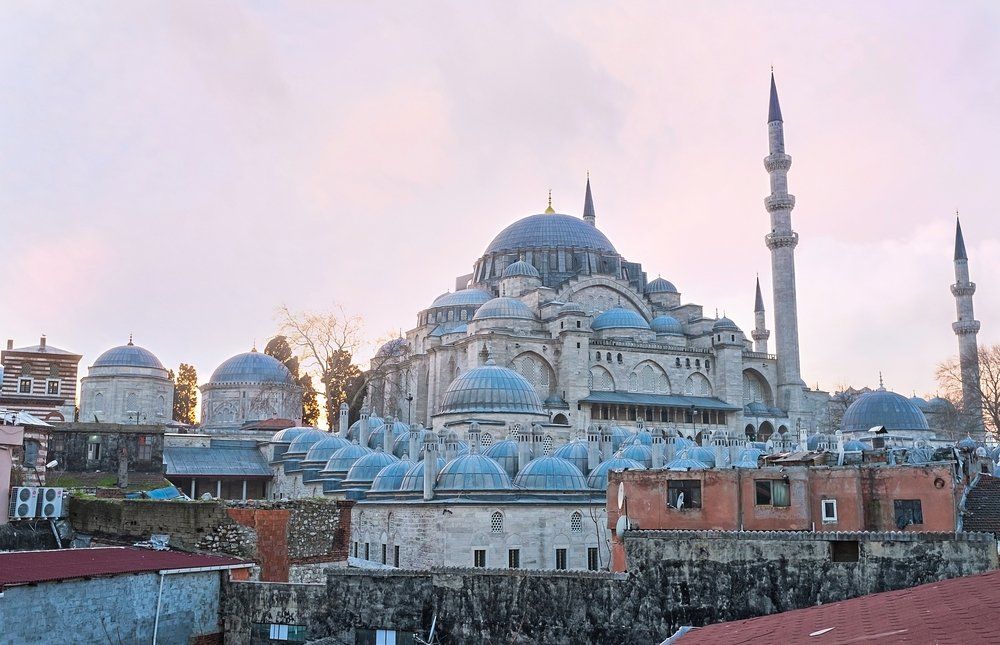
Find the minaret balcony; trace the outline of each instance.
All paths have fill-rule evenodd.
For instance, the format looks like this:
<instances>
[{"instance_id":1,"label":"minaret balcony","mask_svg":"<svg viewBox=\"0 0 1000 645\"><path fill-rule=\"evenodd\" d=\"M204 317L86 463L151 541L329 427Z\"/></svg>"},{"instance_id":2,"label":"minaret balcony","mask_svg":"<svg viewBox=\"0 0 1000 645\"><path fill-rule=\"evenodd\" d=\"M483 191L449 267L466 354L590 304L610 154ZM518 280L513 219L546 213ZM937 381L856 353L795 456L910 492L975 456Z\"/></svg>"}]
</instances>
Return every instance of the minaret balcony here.
<instances>
[{"instance_id":1,"label":"minaret balcony","mask_svg":"<svg viewBox=\"0 0 1000 645\"><path fill-rule=\"evenodd\" d=\"M795 197L790 194L780 194L776 195L769 195L764 200L766 209L769 213L782 210L793 210L795 203Z\"/></svg>"},{"instance_id":2,"label":"minaret balcony","mask_svg":"<svg viewBox=\"0 0 1000 645\"><path fill-rule=\"evenodd\" d=\"M788 247L793 248L797 246L799 237L797 233L793 232L789 234L782 234L772 233L765 236L765 239L767 247L772 250L779 248L784 248Z\"/></svg>"},{"instance_id":3,"label":"minaret balcony","mask_svg":"<svg viewBox=\"0 0 1000 645\"><path fill-rule=\"evenodd\" d=\"M959 283L951 285L951 291L954 297L965 296L972 296L976 290L976 284L972 282L965 283Z\"/></svg>"},{"instance_id":4,"label":"minaret balcony","mask_svg":"<svg viewBox=\"0 0 1000 645\"><path fill-rule=\"evenodd\" d=\"M763 330L756 330L751 331L751 336L753 340L757 341L768 340L770 336L770 331L765 329Z\"/></svg>"},{"instance_id":5,"label":"minaret balcony","mask_svg":"<svg viewBox=\"0 0 1000 645\"><path fill-rule=\"evenodd\" d=\"M786 171L790 168L792 161L791 156L783 153L773 153L764 158L764 164L768 173L778 170Z\"/></svg>"},{"instance_id":6,"label":"minaret balcony","mask_svg":"<svg viewBox=\"0 0 1000 645\"><path fill-rule=\"evenodd\" d=\"M969 320L965 321L957 321L952 324L953 330L956 335L960 335L976 334L980 329L980 321L976 320Z\"/></svg>"}]
</instances>

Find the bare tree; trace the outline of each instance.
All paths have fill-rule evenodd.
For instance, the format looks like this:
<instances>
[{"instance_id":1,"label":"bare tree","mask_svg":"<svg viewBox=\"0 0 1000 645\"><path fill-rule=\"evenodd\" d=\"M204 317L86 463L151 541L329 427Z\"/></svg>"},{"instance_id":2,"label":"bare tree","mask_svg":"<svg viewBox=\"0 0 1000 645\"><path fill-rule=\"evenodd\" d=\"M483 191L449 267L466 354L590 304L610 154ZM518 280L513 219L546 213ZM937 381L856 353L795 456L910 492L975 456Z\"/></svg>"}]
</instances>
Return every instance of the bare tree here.
<instances>
[{"instance_id":1,"label":"bare tree","mask_svg":"<svg viewBox=\"0 0 1000 645\"><path fill-rule=\"evenodd\" d=\"M961 366L958 357L953 357L939 364L936 373L936 377L944 397L954 404L959 414L959 421L967 431L977 429L979 415L987 432L995 438L1000 438L1000 345L989 345L978 348L979 368L979 376L978 383L974 383L974 393L980 400L980 410L966 410L963 399L963 382Z\"/></svg>"}]
</instances>

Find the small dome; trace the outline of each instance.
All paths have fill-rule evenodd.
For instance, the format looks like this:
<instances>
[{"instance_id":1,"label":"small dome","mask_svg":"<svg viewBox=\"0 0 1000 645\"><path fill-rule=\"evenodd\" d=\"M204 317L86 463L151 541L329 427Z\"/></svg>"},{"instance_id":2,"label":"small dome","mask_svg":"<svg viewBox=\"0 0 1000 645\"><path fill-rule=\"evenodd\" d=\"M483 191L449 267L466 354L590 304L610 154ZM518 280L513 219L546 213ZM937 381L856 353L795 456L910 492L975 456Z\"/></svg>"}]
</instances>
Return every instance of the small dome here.
<instances>
[{"instance_id":1,"label":"small dome","mask_svg":"<svg viewBox=\"0 0 1000 645\"><path fill-rule=\"evenodd\" d=\"M376 449L384 446L384 438L387 426L384 422L379 427L374 429L370 435L368 445L371 449ZM392 433L393 437L390 443L390 447L394 447L396 439L404 435L408 435L409 431L409 426L402 422L396 420L393 424Z\"/></svg>"},{"instance_id":2,"label":"small dome","mask_svg":"<svg viewBox=\"0 0 1000 645\"><path fill-rule=\"evenodd\" d=\"M558 315L584 315L585 312L582 306L574 302L566 302L558 309Z\"/></svg>"},{"instance_id":3,"label":"small dome","mask_svg":"<svg viewBox=\"0 0 1000 645\"><path fill-rule=\"evenodd\" d=\"M399 491L404 477L413 465L413 462L406 460L397 460L383 467L375 477L371 485L370 492L394 492Z\"/></svg>"},{"instance_id":4,"label":"small dome","mask_svg":"<svg viewBox=\"0 0 1000 645\"><path fill-rule=\"evenodd\" d=\"M556 456L547 456L533 460L515 477L514 484L526 490L549 491L587 491L587 484L582 473L579 468L567 460Z\"/></svg>"},{"instance_id":5,"label":"small dome","mask_svg":"<svg viewBox=\"0 0 1000 645\"><path fill-rule=\"evenodd\" d=\"M408 355L410 350L410 345L406 338L400 337L391 340L380 346L375 355L375 358L383 360L398 358L402 358Z\"/></svg>"},{"instance_id":6,"label":"small dome","mask_svg":"<svg viewBox=\"0 0 1000 645\"><path fill-rule=\"evenodd\" d=\"M306 430L294 438L291 442L285 456L305 456L309 449L315 444L329 436L329 434L314 428L307 428Z\"/></svg>"},{"instance_id":7,"label":"small dome","mask_svg":"<svg viewBox=\"0 0 1000 645\"><path fill-rule=\"evenodd\" d=\"M824 443L828 445L836 443L831 440L831 438L824 434L814 434L807 437L806 444L808 450L815 451L820 449L820 444Z\"/></svg>"},{"instance_id":8,"label":"small dome","mask_svg":"<svg viewBox=\"0 0 1000 645\"><path fill-rule=\"evenodd\" d=\"M510 478L498 462L482 454L466 454L455 458L446 464L440 471L435 489L444 492L486 491L501 490L508 490L513 488Z\"/></svg>"},{"instance_id":9,"label":"small dome","mask_svg":"<svg viewBox=\"0 0 1000 645\"><path fill-rule=\"evenodd\" d=\"M504 470L511 478L515 477L518 471L518 459L519 443L511 439L504 439L493 444L483 452L484 455L498 462ZM532 452L529 447L528 453L530 458Z\"/></svg>"},{"instance_id":10,"label":"small dome","mask_svg":"<svg viewBox=\"0 0 1000 645\"><path fill-rule=\"evenodd\" d=\"M905 397L894 392L881 389L863 394L848 407L842 419L842 431L847 432L863 432L877 426L884 426L889 432L902 431L925 431L929 429L926 418L916 405Z\"/></svg>"},{"instance_id":11,"label":"small dome","mask_svg":"<svg viewBox=\"0 0 1000 645\"><path fill-rule=\"evenodd\" d=\"M394 441L392 447L392 451L395 456L402 459L404 454L409 456L411 460L417 460L421 452L425 437L428 432L425 428L419 427L415 430L409 430L404 434L398 435ZM413 455L408 455L411 435L414 435L417 440L417 454Z\"/></svg>"},{"instance_id":12,"label":"small dome","mask_svg":"<svg viewBox=\"0 0 1000 645\"><path fill-rule=\"evenodd\" d=\"M957 413L955 406L948 400L942 397L934 397L928 401L931 411L940 414L952 414Z\"/></svg>"},{"instance_id":13,"label":"small dome","mask_svg":"<svg viewBox=\"0 0 1000 645\"><path fill-rule=\"evenodd\" d=\"M844 446L845 452L861 452L870 448L863 442L855 439L845 441Z\"/></svg>"},{"instance_id":14,"label":"small dome","mask_svg":"<svg viewBox=\"0 0 1000 645\"><path fill-rule=\"evenodd\" d=\"M352 444L346 439L332 433L323 433L327 436L312 444L302 462L320 462L325 465L328 460L338 450Z\"/></svg>"},{"instance_id":15,"label":"small dome","mask_svg":"<svg viewBox=\"0 0 1000 645\"><path fill-rule=\"evenodd\" d=\"M622 448L637 444L645 446L652 446L652 436L650 432L644 429L639 429L621 444Z\"/></svg>"},{"instance_id":16,"label":"small dome","mask_svg":"<svg viewBox=\"0 0 1000 645\"><path fill-rule=\"evenodd\" d=\"M355 461L348 471L344 481L345 486L352 486L356 485L369 484L374 481L375 477L388 465L399 462L395 456L381 451L375 451L363 456Z\"/></svg>"},{"instance_id":17,"label":"small dome","mask_svg":"<svg viewBox=\"0 0 1000 645\"><path fill-rule=\"evenodd\" d=\"M607 310L597 315L592 322L591 327L594 331L609 329L632 329L649 330L650 326L641 315L636 312L619 306Z\"/></svg>"},{"instance_id":18,"label":"small dome","mask_svg":"<svg viewBox=\"0 0 1000 645\"><path fill-rule=\"evenodd\" d=\"M744 409L746 414L753 416L770 416L770 410L766 405L759 401L754 401L746 405Z\"/></svg>"},{"instance_id":19,"label":"small dome","mask_svg":"<svg viewBox=\"0 0 1000 645\"><path fill-rule=\"evenodd\" d=\"M920 397L916 396L912 396L909 400L919 409L924 413L933 412L931 404L926 400Z\"/></svg>"},{"instance_id":20,"label":"small dome","mask_svg":"<svg viewBox=\"0 0 1000 645\"><path fill-rule=\"evenodd\" d=\"M645 467L639 462L629 459L618 457L612 457L612 458L599 464L589 475L587 479L588 488L602 490L606 490L608 486L608 475L612 470L616 471L627 470L645 470Z\"/></svg>"},{"instance_id":21,"label":"small dome","mask_svg":"<svg viewBox=\"0 0 1000 645\"><path fill-rule=\"evenodd\" d=\"M664 293L678 293L678 291L672 282L659 277L646 284L645 294Z\"/></svg>"},{"instance_id":22,"label":"small dome","mask_svg":"<svg viewBox=\"0 0 1000 645\"><path fill-rule=\"evenodd\" d=\"M650 323L650 327L655 333L662 334L683 335L683 328L681 324L678 320L671 316L663 314L655 317Z\"/></svg>"},{"instance_id":23,"label":"small dome","mask_svg":"<svg viewBox=\"0 0 1000 645\"><path fill-rule=\"evenodd\" d=\"M406 473L401 481L399 490L402 492L420 492L423 490L424 470L424 464L422 460L412 465ZM437 460L437 468L439 472L444 467L445 463L443 459L439 457Z\"/></svg>"},{"instance_id":24,"label":"small dome","mask_svg":"<svg viewBox=\"0 0 1000 645\"><path fill-rule=\"evenodd\" d=\"M270 444L291 444L293 440L303 434L317 429L312 427L297 426L286 428L275 433L270 440Z\"/></svg>"},{"instance_id":25,"label":"small dome","mask_svg":"<svg viewBox=\"0 0 1000 645\"><path fill-rule=\"evenodd\" d=\"M697 445L682 452L686 452L689 458L705 464L710 467L716 466L714 452L710 449L706 447Z\"/></svg>"},{"instance_id":26,"label":"small dome","mask_svg":"<svg viewBox=\"0 0 1000 645\"><path fill-rule=\"evenodd\" d=\"M756 448L744 448L738 454L737 459L733 464L734 467L739 468L759 468L759 458L765 453L761 450Z\"/></svg>"},{"instance_id":27,"label":"small dome","mask_svg":"<svg viewBox=\"0 0 1000 645\"><path fill-rule=\"evenodd\" d=\"M612 436L612 452L617 452L633 435L633 431L628 428L620 426L612 426L610 429Z\"/></svg>"},{"instance_id":28,"label":"small dome","mask_svg":"<svg viewBox=\"0 0 1000 645\"><path fill-rule=\"evenodd\" d=\"M347 436L348 439L353 442L360 442L360 428L361 420L359 419L350 425ZM368 420L368 428L370 432L384 425L384 421L377 416L371 415Z\"/></svg>"},{"instance_id":29,"label":"small dome","mask_svg":"<svg viewBox=\"0 0 1000 645\"><path fill-rule=\"evenodd\" d=\"M956 445L959 449L971 452L975 450L982 445L982 444L974 439L968 435L965 437L958 441Z\"/></svg>"},{"instance_id":30,"label":"small dome","mask_svg":"<svg viewBox=\"0 0 1000 645\"><path fill-rule=\"evenodd\" d=\"M475 288L471 288L443 294L435 299L430 308L457 306L474 306L481 305L493 298L492 294L484 290Z\"/></svg>"},{"instance_id":31,"label":"small dome","mask_svg":"<svg viewBox=\"0 0 1000 645\"><path fill-rule=\"evenodd\" d=\"M652 451L650 447L640 444L634 444L621 448L616 455L617 457L634 460L642 464L647 468L652 467Z\"/></svg>"},{"instance_id":32,"label":"small dome","mask_svg":"<svg viewBox=\"0 0 1000 645\"><path fill-rule=\"evenodd\" d=\"M712 332L719 332L726 331L730 332L734 331L738 332L742 330L731 320L727 317L723 317L714 322Z\"/></svg>"},{"instance_id":33,"label":"small dome","mask_svg":"<svg viewBox=\"0 0 1000 645\"><path fill-rule=\"evenodd\" d=\"M513 370L495 365L490 361L485 365L471 369L458 376L448 387L443 397L440 409L441 413L496 412L544 414L541 402L532 385L522 376Z\"/></svg>"},{"instance_id":34,"label":"small dome","mask_svg":"<svg viewBox=\"0 0 1000 645\"><path fill-rule=\"evenodd\" d=\"M209 383L216 384L240 383L263 384L294 384L294 379L290 371L278 360L268 355L254 351L237 355L223 362L213 373Z\"/></svg>"},{"instance_id":35,"label":"small dome","mask_svg":"<svg viewBox=\"0 0 1000 645\"><path fill-rule=\"evenodd\" d=\"M502 272L501 277L505 278L523 276L537 278L541 277L538 270L530 264L522 260L519 260L507 266Z\"/></svg>"},{"instance_id":36,"label":"small dome","mask_svg":"<svg viewBox=\"0 0 1000 645\"><path fill-rule=\"evenodd\" d=\"M588 446L586 441L577 439L559 447L553 452L553 456L563 459L573 464L584 474L588 474Z\"/></svg>"},{"instance_id":37,"label":"small dome","mask_svg":"<svg viewBox=\"0 0 1000 645\"><path fill-rule=\"evenodd\" d=\"M146 349L130 343L110 349L101 354L94 363L92 367L134 367L164 369L163 365L153 353Z\"/></svg>"},{"instance_id":38,"label":"small dome","mask_svg":"<svg viewBox=\"0 0 1000 645\"><path fill-rule=\"evenodd\" d=\"M353 464L366 455L371 454L373 451L368 448L354 444L340 449L335 452L328 461L323 471L329 473L347 473Z\"/></svg>"},{"instance_id":39,"label":"small dome","mask_svg":"<svg viewBox=\"0 0 1000 645\"><path fill-rule=\"evenodd\" d=\"M473 320L496 319L514 319L535 320L535 316L531 309L521 301L515 298L499 297L491 300L480 307L473 316Z\"/></svg>"},{"instance_id":40,"label":"small dome","mask_svg":"<svg viewBox=\"0 0 1000 645\"><path fill-rule=\"evenodd\" d=\"M664 466L667 470L676 471L701 470L708 469L711 465L694 458L690 453L690 449L686 449L679 452L676 457Z\"/></svg>"},{"instance_id":41,"label":"small dome","mask_svg":"<svg viewBox=\"0 0 1000 645\"><path fill-rule=\"evenodd\" d=\"M501 231L486 249L484 256L496 253L558 248L586 249L611 254L618 254L606 236L595 227L579 218L563 214L537 214L520 219Z\"/></svg>"}]
</instances>

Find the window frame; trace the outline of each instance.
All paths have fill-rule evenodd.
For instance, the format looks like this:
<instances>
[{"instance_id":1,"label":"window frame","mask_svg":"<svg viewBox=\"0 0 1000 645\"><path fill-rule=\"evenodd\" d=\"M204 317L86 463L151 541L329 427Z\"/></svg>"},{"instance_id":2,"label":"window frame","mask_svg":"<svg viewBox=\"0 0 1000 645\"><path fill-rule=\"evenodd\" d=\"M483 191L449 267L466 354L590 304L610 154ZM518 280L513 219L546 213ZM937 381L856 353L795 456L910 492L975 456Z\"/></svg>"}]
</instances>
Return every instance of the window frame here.
<instances>
[{"instance_id":1,"label":"window frame","mask_svg":"<svg viewBox=\"0 0 1000 645\"><path fill-rule=\"evenodd\" d=\"M473 568L486 568L486 549L473 549Z\"/></svg>"},{"instance_id":2,"label":"window frame","mask_svg":"<svg viewBox=\"0 0 1000 645\"><path fill-rule=\"evenodd\" d=\"M670 508L681 511L690 510L701 509L703 504L702 495L702 488L700 479L672 479L667 481L667 503ZM681 509L677 509L677 499L682 491L684 494L684 503Z\"/></svg>"},{"instance_id":3,"label":"window frame","mask_svg":"<svg viewBox=\"0 0 1000 645\"><path fill-rule=\"evenodd\" d=\"M922 526L924 523L922 512L922 500L918 499L893 499L894 518L896 525L899 530L904 530L908 526ZM913 516L913 521L901 525L901 513L905 513Z\"/></svg>"},{"instance_id":4,"label":"window frame","mask_svg":"<svg viewBox=\"0 0 1000 645\"><path fill-rule=\"evenodd\" d=\"M18 382L18 394L31 394L33 390L33 378L29 377L19 377ZM25 385L27 385L27 389L25 389Z\"/></svg>"},{"instance_id":5,"label":"window frame","mask_svg":"<svg viewBox=\"0 0 1000 645\"><path fill-rule=\"evenodd\" d=\"M508 548L508 568L512 569L516 569L520 568L520 548Z\"/></svg>"},{"instance_id":6,"label":"window frame","mask_svg":"<svg viewBox=\"0 0 1000 645\"><path fill-rule=\"evenodd\" d=\"M592 571L596 571L600 570L599 547L587 547L588 566L588 570Z\"/></svg>"},{"instance_id":7,"label":"window frame","mask_svg":"<svg viewBox=\"0 0 1000 645\"><path fill-rule=\"evenodd\" d=\"M53 379L51 378L46 380L46 394L50 396L57 396L60 394L61 386L61 379Z\"/></svg>"},{"instance_id":8,"label":"window frame","mask_svg":"<svg viewBox=\"0 0 1000 645\"><path fill-rule=\"evenodd\" d=\"M557 547L555 550L555 555L554 570L567 570L568 566L568 548L564 547Z\"/></svg>"},{"instance_id":9,"label":"window frame","mask_svg":"<svg viewBox=\"0 0 1000 645\"><path fill-rule=\"evenodd\" d=\"M821 501L821 518L823 523L838 523L837 501L836 499L824 498ZM832 514L827 514L828 503L832 508Z\"/></svg>"},{"instance_id":10,"label":"window frame","mask_svg":"<svg viewBox=\"0 0 1000 645\"><path fill-rule=\"evenodd\" d=\"M583 515L578 509L571 514L570 523L570 529L572 533L583 533Z\"/></svg>"},{"instance_id":11,"label":"window frame","mask_svg":"<svg viewBox=\"0 0 1000 645\"><path fill-rule=\"evenodd\" d=\"M790 495L791 491L790 482L783 479L754 479L755 501L755 506L775 508L791 508L791 503ZM787 489L786 498L788 503L775 503L775 499L774 488L775 484L783 485ZM767 497L766 501L761 501L764 490L761 485L766 485Z\"/></svg>"}]
</instances>

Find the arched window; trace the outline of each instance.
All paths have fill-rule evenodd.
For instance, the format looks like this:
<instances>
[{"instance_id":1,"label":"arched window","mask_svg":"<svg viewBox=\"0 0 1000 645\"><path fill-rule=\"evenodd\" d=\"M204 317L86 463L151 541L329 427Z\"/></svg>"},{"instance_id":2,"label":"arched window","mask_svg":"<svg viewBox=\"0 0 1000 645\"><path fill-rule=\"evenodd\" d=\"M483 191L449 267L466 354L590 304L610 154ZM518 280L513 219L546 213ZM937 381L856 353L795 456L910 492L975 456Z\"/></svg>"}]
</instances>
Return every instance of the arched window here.
<instances>
[{"instance_id":1,"label":"arched window","mask_svg":"<svg viewBox=\"0 0 1000 645\"><path fill-rule=\"evenodd\" d=\"M607 352L606 355L606 361L610 363L611 361L612 363L612 356L611 352Z\"/></svg>"},{"instance_id":2,"label":"arched window","mask_svg":"<svg viewBox=\"0 0 1000 645\"><path fill-rule=\"evenodd\" d=\"M460 320L462 321L466 321L468 317L468 311L463 309L460 313Z\"/></svg>"},{"instance_id":3,"label":"arched window","mask_svg":"<svg viewBox=\"0 0 1000 645\"><path fill-rule=\"evenodd\" d=\"M501 512L497 511L492 514L491 519L491 533L503 533L503 516Z\"/></svg>"},{"instance_id":4,"label":"arched window","mask_svg":"<svg viewBox=\"0 0 1000 645\"><path fill-rule=\"evenodd\" d=\"M623 363L623 355L620 353L618 353L617 356L617 361L619 364Z\"/></svg>"},{"instance_id":5,"label":"arched window","mask_svg":"<svg viewBox=\"0 0 1000 645\"><path fill-rule=\"evenodd\" d=\"M139 407L138 396L133 392L128 394L127 393L125 404L125 412L137 412Z\"/></svg>"},{"instance_id":6,"label":"arched window","mask_svg":"<svg viewBox=\"0 0 1000 645\"><path fill-rule=\"evenodd\" d=\"M484 449L489 447L493 445L493 438L491 433L486 432L481 435L481 444Z\"/></svg>"},{"instance_id":7,"label":"arched window","mask_svg":"<svg viewBox=\"0 0 1000 645\"><path fill-rule=\"evenodd\" d=\"M520 431L521 427L519 423L514 423L508 435L509 438L515 441L520 441Z\"/></svg>"},{"instance_id":8,"label":"arched window","mask_svg":"<svg viewBox=\"0 0 1000 645\"><path fill-rule=\"evenodd\" d=\"M582 515L579 511L575 511L571 516L571 531L577 533L581 533L583 529Z\"/></svg>"}]
</instances>

